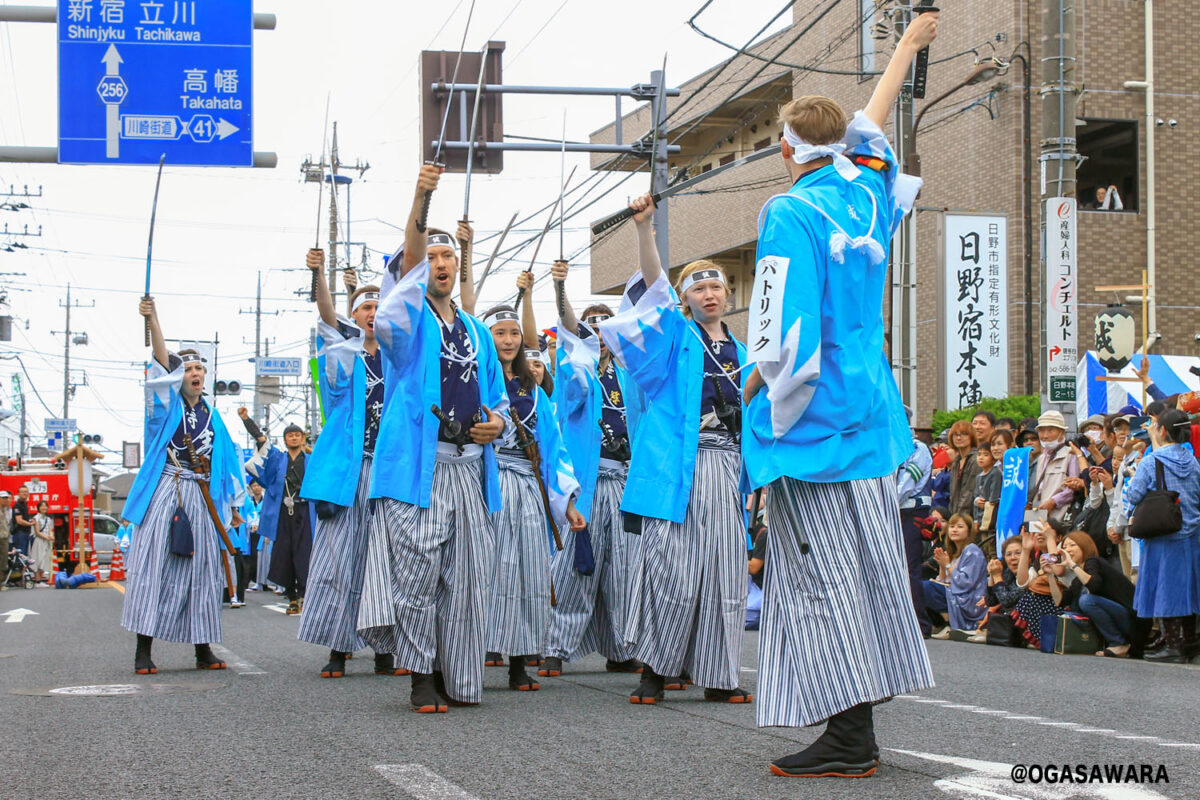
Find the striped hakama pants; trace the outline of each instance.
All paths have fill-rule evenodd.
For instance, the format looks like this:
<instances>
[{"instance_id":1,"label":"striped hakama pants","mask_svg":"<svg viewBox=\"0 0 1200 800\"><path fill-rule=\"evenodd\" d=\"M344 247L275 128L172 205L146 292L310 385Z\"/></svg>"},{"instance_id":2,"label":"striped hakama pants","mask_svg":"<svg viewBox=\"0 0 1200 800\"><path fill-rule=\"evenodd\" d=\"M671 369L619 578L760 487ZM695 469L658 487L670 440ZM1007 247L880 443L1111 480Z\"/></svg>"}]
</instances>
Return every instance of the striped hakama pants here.
<instances>
[{"instance_id":1,"label":"striped hakama pants","mask_svg":"<svg viewBox=\"0 0 1200 800\"><path fill-rule=\"evenodd\" d=\"M632 647L625 642L631 578L639 551L639 536L625 532L620 507L625 485L626 469L621 463L602 461L593 497L588 527L594 552L595 570L591 576L581 575L574 567L574 531L563 531L564 549L554 555L551 567L558 604L552 609L546 654L567 661L579 659L595 651L614 661L625 661L632 658Z\"/></svg>"},{"instance_id":2,"label":"striped hakama pants","mask_svg":"<svg viewBox=\"0 0 1200 800\"><path fill-rule=\"evenodd\" d=\"M927 652L914 615L905 562L895 479L887 477L821 484L782 478L770 484L767 501L768 536L765 585L760 629L758 691L756 719L758 726L805 726L817 724L858 704L879 701L934 685ZM809 544L809 553L801 554L801 542Z\"/></svg>"},{"instance_id":3,"label":"striped hakama pants","mask_svg":"<svg viewBox=\"0 0 1200 800\"><path fill-rule=\"evenodd\" d=\"M442 672L448 696L459 702L478 703L482 698L483 666L488 584L492 575L495 536L482 489L482 458L478 450L473 457L447 455L439 450L428 509L389 498L376 498L371 524L358 625L360 636L379 653L395 653L397 667L420 673Z\"/></svg>"},{"instance_id":4,"label":"striped hakama pants","mask_svg":"<svg viewBox=\"0 0 1200 800\"><path fill-rule=\"evenodd\" d=\"M742 499L738 486L741 465L739 448L730 436L701 432L687 514L682 524L651 518L644 519L640 562L635 566L630 595L630 615L626 633L626 641L634 645L633 655L660 675L673 677L687 667L695 684L706 688L733 689L738 687L747 598L747 556Z\"/></svg>"},{"instance_id":5,"label":"striped hakama pants","mask_svg":"<svg viewBox=\"0 0 1200 800\"><path fill-rule=\"evenodd\" d=\"M362 458L353 505L341 509L329 519L318 519L313 539L312 559L298 636L301 641L321 645L340 652L353 652L365 645L357 629L371 518L370 488L373 457L368 453Z\"/></svg>"},{"instance_id":6,"label":"striped hakama pants","mask_svg":"<svg viewBox=\"0 0 1200 800\"><path fill-rule=\"evenodd\" d=\"M495 533L495 557L487 603L486 651L512 656L541 654L550 615L550 548L548 523L539 485L531 463L527 458L502 453L498 455L499 477L503 509L492 516Z\"/></svg>"},{"instance_id":7,"label":"striped hakama pants","mask_svg":"<svg viewBox=\"0 0 1200 800\"><path fill-rule=\"evenodd\" d=\"M141 523L134 530L126 564L127 577L121 625L131 632L174 642L198 644L221 642L220 607L224 583L221 548L217 533L193 472L166 465ZM170 551L169 532L171 520L180 499L191 524L195 550L191 557L175 556Z\"/></svg>"}]
</instances>

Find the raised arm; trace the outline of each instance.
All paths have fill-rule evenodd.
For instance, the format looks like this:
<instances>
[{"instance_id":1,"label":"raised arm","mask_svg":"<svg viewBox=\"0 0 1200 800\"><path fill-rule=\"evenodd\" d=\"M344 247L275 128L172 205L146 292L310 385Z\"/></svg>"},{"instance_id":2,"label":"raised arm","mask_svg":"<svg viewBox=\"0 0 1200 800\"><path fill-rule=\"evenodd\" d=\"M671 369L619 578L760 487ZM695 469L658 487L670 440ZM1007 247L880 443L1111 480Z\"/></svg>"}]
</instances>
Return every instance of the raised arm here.
<instances>
[{"instance_id":1,"label":"raised arm","mask_svg":"<svg viewBox=\"0 0 1200 800\"><path fill-rule=\"evenodd\" d=\"M165 368L169 368L169 352L166 346L157 315L156 307L153 298L145 298L140 301L139 308L139 313L147 319L151 337L152 354L155 360Z\"/></svg>"},{"instance_id":2,"label":"raised arm","mask_svg":"<svg viewBox=\"0 0 1200 800\"><path fill-rule=\"evenodd\" d=\"M325 262L325 254L323 250L318 248L308 249L306 257L306 266L314 273L316 280L316 301L320 319L326 324L332 327L336 327L337 323L334 301L330 292L324 268Z\"/></svg>"},{"instance_id":3,"label":"raised arm","mask_svg":"<svg viewBox=\"0 0 1200 800\"><path fill-rule=\"evenodd\" d=\"M442 168L426 163L421 168L408 221L406 226L404 254L400 267L401 275L405 274L424 260L427 248L427 233L419 229L426 191L436 191Z\"/></svg>"},{"instance_id":4,"label":"raised arm","mask_svg":"<svg viewBox=\"0 0 1200 800\"><path fill-rule=\"evenodd\" d=\"M516 284L522 295L522 300L520 312L521 316L522 344L528 348L539 349L538 334L532 302L532 293L534 280L532 272L522 271L517 276Z\"/></svg>"},{"instance_id":5,"label":"raised arm","mask_svg":"<svg viewBox=\"0 0 1200 800\"><path fill-rule=\"evenodd\" d=\"M575 334L579 329L579 322L566 294L565 281L570 267L566 261L555 261L552 267L551 274L555 285L557 310L561 326Z\"/></svg>"},{"instance_id":6,"label":"raised arm","mask_svg":"<svg viewBox=\"0 0 1200 800\"><path fill-rule=\"evenodd\" d=\"M638 263L646 286L648 287L655 283L662 272L661 264L655 242L655 234L652 227L652 219L656 207L651 195L647 194L630 201L629 207L635 212L633 218L637 230L638 242Z\"/></svg>"},{"instance_id":7,"label":"raised arm","mask_svg":"<svg viewBox=\"0 0 1200 800\"><path fill-rule=\"evenodd\" d=\"M473 272L473 229L468 221L460 220L456 232L456 238L460 246L460 272L459 276L460 286L460 304L463 310L472 315L475 313L476 301Z\"/></svg>"},{"instance_id":8,"label":"raised arm","mask_svg":"<svg viewBox=\"0 0 1200 800\"><path fill-rule=\"evenodd\" d=\"M878 126L882 128L893 110L895 102L908 75L911 64L917 53L933 41L937 33L938 12L928 12L916 16L909 24L895 51L884 73L880 78L864 111L865 115Z\"/></svg>"},{"instance_id":9,"label":"raised arm","mask_svg":"<svg viewBox=\"0 0 1200 800\"><path fill-rule=\"evenodd\" d=\"M353 311L353 296L358 286L357 271L351 267L347 267L342 274L343 283L346 289L347 311L347 316L351 316Z\"/></svg>"}]
</instances>

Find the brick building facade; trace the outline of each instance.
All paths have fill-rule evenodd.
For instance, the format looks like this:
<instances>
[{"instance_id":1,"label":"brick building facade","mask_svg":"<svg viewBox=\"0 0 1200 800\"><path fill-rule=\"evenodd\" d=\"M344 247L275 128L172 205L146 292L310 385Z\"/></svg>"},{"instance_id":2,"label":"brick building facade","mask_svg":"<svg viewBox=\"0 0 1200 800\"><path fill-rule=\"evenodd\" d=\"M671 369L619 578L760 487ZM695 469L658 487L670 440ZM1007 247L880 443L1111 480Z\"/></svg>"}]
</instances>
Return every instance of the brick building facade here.
<instances>
[{"instance_id":1,"label":"brick building facade","mask_svg":"<svg viewBox=\"0 0 1200 800\"><path fill-rule=\"evenodd\" d=\"M1041 277L1039 152L1041 135L1041 3L1024 0L972 0L968 13L944 13L931 57L927 98L935 98L967 77L976 55L1008 61L1023 40L1031 47L1032 221L1033 347L1026 344L1022 145L1024 133L1021 65L1016 62L1000 76L960 90L927 112L916 138L925 183L917 209L917 422L923 424L944 401L938 390L946 347L939 337L940 219L947 212L987 212L1007 217L1007 357L1009 393L1025 393L1027 376L1038 393L1041 380L1039 344ZM751 50L683 83L680 97L669 100L669 139L684 149L671 159L672 175L684 167L690 176L779 140L778 106L795 96L826 93L852 111L865 105L875 81L855 71L884 68L893 40L874 41L869 32L891 2L844 0L840 2L795 4L793 24ZM1077 135L1087 159L1079 169L1080 208L1092 200L1095 185L1117 184L1126 206L1126 212L1082 211L1079 216L1079 351L1090 347L1094 314L1115 297L1094 291L1096 284L1139 284L1146 259L1144 94L1123 88L1124 81L1144 79L1143 0L1075 0L1077 59L1073 81L1085 90L1079 99ZM1200 215L1187 200L1200 155L1200 68L1187 48L1186 0L1159 0L1155 4L1155 116L1177 123L1156 128L1157 277L1159 353L1195 354L1200 327L1200 284L1188 257L1200 247ZM674 271L696 258L713 258L730 271L739 310L752 285L757 214L766 199L789 188L783 164L769 158L727 172L670 201L670 265ZM593 239L592 290L599 293L618 293L635 265L635 236L627 225ZM625 138L648 129L649 111L645 106L624 117ZM638 165L595 157L595 169L628 169ZM594 132L593 142L615 141L613 125ZM743 310L730 319L735 328L746 324ZM1128 304L1141 330L1141 308Z\"/></svg>"}]
</instances>

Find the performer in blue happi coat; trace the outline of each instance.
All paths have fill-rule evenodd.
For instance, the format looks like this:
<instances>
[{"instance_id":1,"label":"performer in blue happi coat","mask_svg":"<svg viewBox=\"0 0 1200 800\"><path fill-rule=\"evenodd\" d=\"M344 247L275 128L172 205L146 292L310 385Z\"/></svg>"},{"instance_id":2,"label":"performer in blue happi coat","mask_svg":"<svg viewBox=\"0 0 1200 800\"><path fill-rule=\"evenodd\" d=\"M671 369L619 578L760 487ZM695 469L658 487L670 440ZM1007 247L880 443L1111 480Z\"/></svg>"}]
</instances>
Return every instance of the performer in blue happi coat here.
<instances>
[{"instance_id":1,"label":"performer in blue happi coat","mask_svg":"<svg viewBox=\"0 0 1200 800\"><path fill-rule=\"evenodd\" d=\"M316 522L316 506L301 495L309 457L305 450L306 436L299 426L290 423L284 430L284 451L274 446L250 418L246 409L241 407L238 413L251 436L256 438L257 452L246 465L246 471L264 486L264 498L260 514L259 535L272 542L272 547L268 580L282 587L288 599L287 614L292 615L301 613L307 582L312 546L312 532Z\"/></svg>"},{"instance_id":2,"label":"performer in blue happi coat","mask_svg":"<svg viewBox=\"0 0 1200 800\"><path fill-rule=\"evenodd\" d=\"M581 531L587 523L575 506L580 490L548 396L534 381L524 353L522 330L516 313L506 304L487 310L482 319L490 331L504 374L514 428L501 439L498 460L503 509L493 516L496 539L495 563L488 600L487 649L495 662L501 655L509 655L509 689L535 692L540 686L526 672L529 658L542 653L551 607L550 556L555 550L549 522L565 537L569 526L572 531ZM526 449L532 436L540 462L536 471ZM523 271L517 283L531 289L533 275Z\"/></svg>"},{"instance_id":3,"label":"performer in blue happi coat","mask_svg":"<svg viewBox=\"0 0 1200 800\"><path fill-rule=\"evenodd\" d=\"M772 772L790 776L869 776L877 761L871 704L933 685L930 664L911 604L894 473L914 448L885 349L881 305L887 277L887 245L913 201L920 181L899 177L895 156L881 130L917 52L931 42L936 32L936 11L913 18L867 106L847 124L843 110L827 97L800 97L782 107L783 154L794 188L768 201L760 217L755 290L778 308L778 352L760 356L746 383L747 413L742 445L750 487L770 486L766 507L770 524L759 650L759 702L756 722L761 726L807 726L829 721L824 734L806 750L772 762ZM765 335L751 344L751 354L770 343ZM766 284L782 286L782 294L772 293Z\"/></svg>"},{"instance_id":4,"label":"performer in blue happi coat","mask_svg":"<svg viewBox=\"0 0 1200 800\"><path fill-rule=\"evenodd\" d=\"M641 537L626 530L620 510L642 394L626 371L615 362L597 330L600 323L614 315L607 305L597 304L587 307L580 322L566 298L565 281L570 265L560 260L551 267L559 304L556 410L565 441L582 487L578 506L589 522L588 529L593 557L590 575L580 572L574 550L581 544L573 533L564 537L564 550L554 556L552 571L558 601L553 610L545 661L538 675L561 676L564 661L577 660L596 650L605 655L608 672L636 672L640 667L624 634L629 620L629 594Z\"/></svg>"},{"instance_id":5,"label":"performer in blue happi coat","mask_svg":"<svg viewBox=\"0 0 1200 800\"><path fill-rule=\"evenodd\" d=\"M240 457L221 419L202 397L206 370L203 360L193 349L169 353L159 325L154 300L142 299L139 311L148 321L154 355L145 373L145 460L132 485L122 514L136 526L128 556L126 589L121 625L137 635L135 673L154 674L158 671L150 656L153 638L193 643L197 669L224 669L226 664L213 654L208 643L221 641L222 543L197 481L207 479L213 504L225 528L242 523L237 508L245 491ZM210 459L211 471L207 476L195 472L184 436L189 436L197 453Z\"/></svg>"},{"instance_id":6,"label":"performer in blue happi coat","mask_svg":"<svg viewBox=\"0 0 1200 800\"><path fill-rule=\"evenodd\" d=\"M498 467L491 443L505 431L508 406L503 373L488 329L476 318L459 310L450 298L458 272L457 243L451 235L431 229L425 232L420 221L425 194L438 186L439 168L427 164L421 171L403 245L388 262L376 316L376 335L384 357L385 397L376 450L381 467L373 472L371 494L375 502L358 625L361 636L378 651L394 652L397 666L412 671L411 707L420 713L445 712L450 702L476 704L482 697L487 584L491 577L494 542L491 515L501 509Z\"/></svg>"},{"instance_id":7,"label":"performer in blue happi coat","mask_svg":"<svg viewBox=\"0 0 1200 800\"><path fill-rule=\"evenodd\" d=\"M323 250L308 250L306 261L316 280L318 313L317 340L318 373L326 419L306 471L301 495L317 506L308 588L297 638L329 648L329 660L319 675L333 679L344 676L348 656L365 645L357 630L371 518L370 485L384 398L384 367L373 328L380 290L374 285L359 287L353 269L343 275L350 296L351 320L338 317L325 275ZM392 653L376 652L374 660L375 674L396 675Z\"/></svg>"},{"instance_id":8,"label":"performer in blue happi coat","mask_svg":"<svg viewBox=\"0 0 1200 800\"><path fill-rule=\"evenodd\" d=\"M619 314L598 324L606 344L646 397L647 407L638 429L639 441L630 466L621 510L644 517L640 557L631 588L626 640L635 645L633 656L644 664L641 681L630 697L633 703L653 704L661 700L666 683L687 669L710 701L748 703L753 697L738 686L747 592L747 561L742 498L738 485L741 461L737 442L741 425L741 384L746 350L722 322L731 295L725 272L711 261L696 261L683 268L677 294L673 293L659 261L651 227L654 204L649 194L630 203L638 237L640 271L629 280Z\"/></svg>"}]
</instances>

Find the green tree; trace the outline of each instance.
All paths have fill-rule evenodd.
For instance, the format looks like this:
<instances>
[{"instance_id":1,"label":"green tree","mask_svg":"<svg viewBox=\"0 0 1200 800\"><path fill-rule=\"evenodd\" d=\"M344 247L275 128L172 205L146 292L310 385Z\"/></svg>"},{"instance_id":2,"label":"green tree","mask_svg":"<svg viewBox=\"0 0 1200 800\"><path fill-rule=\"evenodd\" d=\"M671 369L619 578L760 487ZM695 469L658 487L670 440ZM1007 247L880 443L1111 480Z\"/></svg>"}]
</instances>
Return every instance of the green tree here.
<instances>
[{"instance_id":1,"label":"green tree","mask_svg":"<svg viewBox=\"0 0 1200 800\"><path fill-rule=\"evenodd\" d=\"M1027 417L1037 417L1041 414L1040 397L1036 395L1015 395L1002 398L984 398L978 405L953 411L943 410L934 410L932 417L932 428L935 436L960 419L970 420L979 411L990 411L997 417L1010 417L1019 421Z\"/></svg>"}]
</instances>

